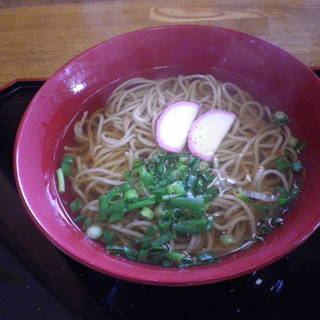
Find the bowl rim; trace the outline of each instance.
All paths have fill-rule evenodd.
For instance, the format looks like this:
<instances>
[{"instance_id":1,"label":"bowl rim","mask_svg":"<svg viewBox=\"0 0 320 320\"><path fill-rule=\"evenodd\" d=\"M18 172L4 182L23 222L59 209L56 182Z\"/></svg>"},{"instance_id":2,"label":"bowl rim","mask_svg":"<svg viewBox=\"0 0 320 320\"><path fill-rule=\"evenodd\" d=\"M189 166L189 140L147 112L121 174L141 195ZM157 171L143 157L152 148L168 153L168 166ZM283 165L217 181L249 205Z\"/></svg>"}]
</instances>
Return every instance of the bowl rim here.
<instances>
[{"instance_id":1,"label":"bowl rim","mask_svg":"<svg viewBox=\"0 0 320 320\"><path fill-rule=\"evenodd\" d=\"M181 276L183 270L176 269L176 268L168 270L161 267L151 267L145 264L137 263L122 258L116 259L117 263L102 267L83 257L69 247L63 246L62 242L54 235L49 233L42 224L38 214L33 211L29 202L24 182L20 179L21 143L21 138L29 116L37 97L49 87L51 81L71 64L82 58L92 51L107 43L111 43L131 34L142 34L145 32L157 32L157 30L169 29L182 29L195 28L205 30L212 30L216 29L217 31L240 35L248 39L253 39L270 47L274 50L286 55L304 68L305 72L309 72L311 77L319 81L319 89L320 87L320 82L317 76L307 66L294 56L280 48L264 40L252 35L235 30L207 25L196 25L184 24L180 25L167 25L141 29L122 34L107 40L101 42L87 49L71 59L67 62L55 72L49 78L32 99L23 116L18 128L14 146L14 156L13 163L15 179L19 196L29 215L40 231L57 247L66 254L81 263L95 270L111 276L129 281L152 285L173 286L182 286L201 285L219 282L239 277L267 266L283 257L296 248L309 238L320 225L320 219L310 222L309 228L302 233L296 236L295 239L279 252L274 251L273 254L265 258L252 262L248 266L233 270L226 273L220 272L218 276L215 272L200 272L205 271L213 267L193 267L183 273L189 276ZM213 268L220 268L216 264ZM122 267L115 270L115 266ZM138 272L129 272L134 270ZM147 271L148 276L144 273ZM192 272L193 276L189 277Z\"/></svg>"}]
</instances>

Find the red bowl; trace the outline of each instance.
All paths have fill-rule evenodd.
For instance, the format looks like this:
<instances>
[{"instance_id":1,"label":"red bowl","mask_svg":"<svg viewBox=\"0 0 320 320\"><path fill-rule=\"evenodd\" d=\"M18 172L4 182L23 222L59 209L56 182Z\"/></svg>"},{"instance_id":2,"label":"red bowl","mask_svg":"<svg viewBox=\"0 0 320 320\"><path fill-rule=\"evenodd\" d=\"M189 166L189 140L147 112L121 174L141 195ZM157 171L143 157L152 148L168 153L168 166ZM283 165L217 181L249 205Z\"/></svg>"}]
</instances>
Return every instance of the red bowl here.
<instances>
[{"instance_id":1,"label":"red bowl","mask_svg":"<svg viewBox=\"0 0 320 320\"><path fill-rule=\"evenodd\" d=\"M261 268L283 257L303 242L316 230L320 222L320 199L319 194L320 168L320 134L320 81L309 69L294 57L280 49L258 38L235 31L207 26L191 25L167 26L132 32L102 43L86 51L66 64L49 79L38 92L27 109L19 128L16 140L14 165L16 180L20 195L30 216L42 232L61 250L85 265L108 275L131 281L156 285L184 286L212 283L237 277ZM308 143L304 161L306 172L306 177L301 196L288 216L283 227L275 231L262 243L249 250L226 257L220 264L203 266L186 269L169 269L137 263L107 254L101 245L90 240L83 233L72 221L57 192L55 184L55 170L59 165L63 144L70 140L70 125L84 109L92 110L102 105L111 90L120 82L135 76L160 77L181 74L196 73L212 73L222 80L232 81L251 93L255 98L275 108L279 107L290 115L295 131L300 138Z\"/></svg>"}]
</instances>

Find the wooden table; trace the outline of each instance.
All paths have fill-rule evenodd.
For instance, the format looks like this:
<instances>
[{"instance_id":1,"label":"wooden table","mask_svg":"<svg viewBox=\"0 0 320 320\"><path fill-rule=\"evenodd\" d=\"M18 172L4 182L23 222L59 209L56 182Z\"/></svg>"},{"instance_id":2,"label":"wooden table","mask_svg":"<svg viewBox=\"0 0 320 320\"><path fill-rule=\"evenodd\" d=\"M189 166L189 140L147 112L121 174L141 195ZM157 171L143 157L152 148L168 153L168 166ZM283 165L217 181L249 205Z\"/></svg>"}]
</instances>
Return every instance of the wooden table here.
<instances>
[{"instance_id":1,"label":"wooden table","mask_svg":"<svg viewBox=\"0 0 320 320\"><path fill-rule=\"evenodd\" d=\"M265 39L295 55L310 67L320 66L320 0L314 0L198 0L110 0L106 1L38 0L0 0L0 86L16 78L48 77L58 68L70 59L84 50L100 42L126 32L142 28L170 24L205 24L230 28L249 33Z\"/></svg>"}]
</instances>

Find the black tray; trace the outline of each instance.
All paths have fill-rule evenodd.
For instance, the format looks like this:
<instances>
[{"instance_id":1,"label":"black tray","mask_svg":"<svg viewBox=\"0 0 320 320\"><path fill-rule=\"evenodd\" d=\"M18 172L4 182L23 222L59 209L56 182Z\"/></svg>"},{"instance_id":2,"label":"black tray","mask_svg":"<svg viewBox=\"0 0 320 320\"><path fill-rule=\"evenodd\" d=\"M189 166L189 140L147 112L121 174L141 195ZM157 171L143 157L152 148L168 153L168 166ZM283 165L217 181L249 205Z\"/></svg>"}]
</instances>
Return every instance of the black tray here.
<instances>
[{"instance_id":1,"label":"black tray","mask_svg":"<svg viewBox=\"0 0 320 320\"><path fill-rule=\"evenodd\" d=\"M19 121L29 102L45 81L18 81L0 91L0 218L0 299L0 320L15 319L127 319L193 319L201 317L211 319L291 319L318 315L320 311L320 233L317 232L301 246L288 256L266 268L237 279L216 284L196 287L180 288L157 287L135 284L105 276L74 261L58 250L43 236L33 224L21 204L16 192L12 169L12 155L14 139Z\"/></svg>"}]
</instances>

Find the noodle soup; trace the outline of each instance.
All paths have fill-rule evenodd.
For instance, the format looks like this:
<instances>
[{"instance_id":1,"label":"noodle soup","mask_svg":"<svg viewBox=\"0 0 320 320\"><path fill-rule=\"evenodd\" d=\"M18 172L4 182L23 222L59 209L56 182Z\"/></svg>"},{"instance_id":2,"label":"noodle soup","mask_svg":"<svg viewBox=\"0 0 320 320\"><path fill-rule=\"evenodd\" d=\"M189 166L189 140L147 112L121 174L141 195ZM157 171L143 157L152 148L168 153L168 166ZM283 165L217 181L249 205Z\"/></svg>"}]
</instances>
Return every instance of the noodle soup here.
<instances>
[{"instance_id":1,"label":"noodle soup","mask_svg":"<svg viewBox=\"0 0 320 320\"><path fill-rule=\"evenodd\" d=\"M133 78L119 85L109 97L105 107L92 113L84 112L81 120L74 125L75 146L65 146L65 156L58 171L59 189L63 192L64 176L68 176L75 199L71 204L71 210L77 214L75 220L84 230L88 237L104 244L108 252L141 262L156 264L166 267L177 266L182 267L219 262L220 257L251 246L260 241L276 227L283 223L283 215L289 209L300 192L303 167L297 156L305 146L291 132L286 114L280 111L273 113L269 107L254 100L248 93L231 83L218 81L213 75L196 74L155 80ZM214 155L212 161L204 161L193 156L187 148L181 153L167 153L159 148L155 138L156 122L165 107L181 100L198 103L201 107L200 114L213 109L227 110L238 116Z\"/></svg>"}]
</instances>

